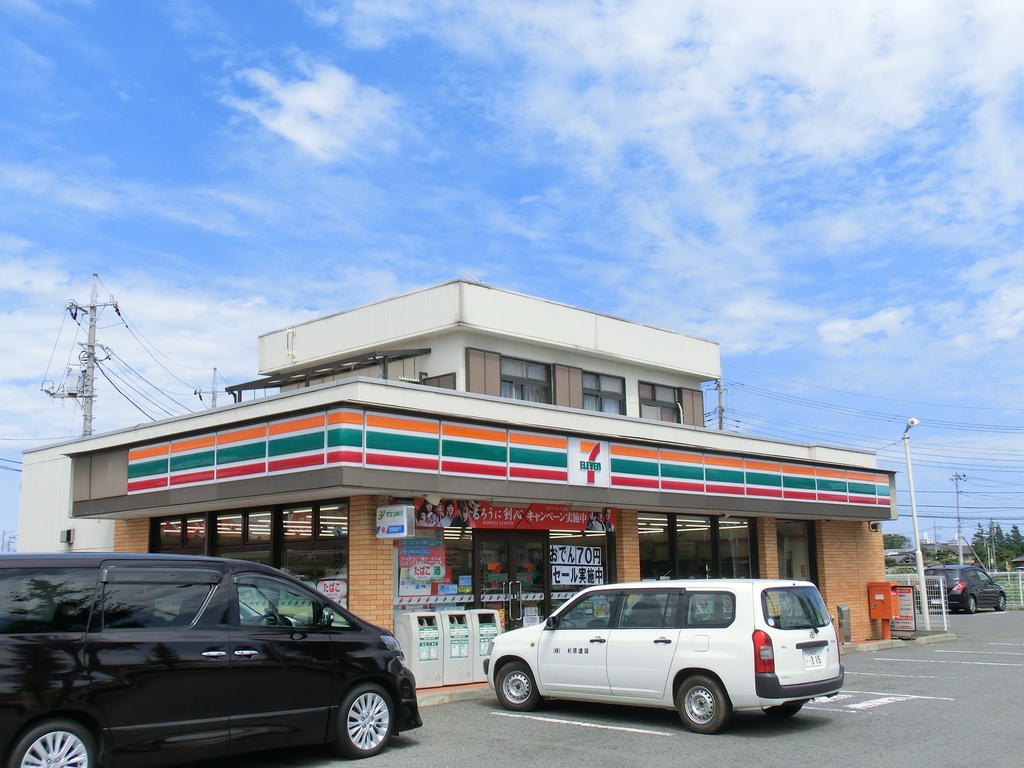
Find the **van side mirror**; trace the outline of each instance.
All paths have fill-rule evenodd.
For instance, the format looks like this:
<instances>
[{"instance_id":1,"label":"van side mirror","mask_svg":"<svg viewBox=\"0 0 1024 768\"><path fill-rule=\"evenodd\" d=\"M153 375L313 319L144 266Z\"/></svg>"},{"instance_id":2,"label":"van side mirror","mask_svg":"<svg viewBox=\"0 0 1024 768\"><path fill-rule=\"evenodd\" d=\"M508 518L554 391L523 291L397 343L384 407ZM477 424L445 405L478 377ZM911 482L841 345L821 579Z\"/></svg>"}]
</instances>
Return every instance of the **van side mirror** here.
<instances>
[{"instance_id":1,"label":"van side mirror","mask_svg":"<svg viewBox=\"0 0 1024 768\"><path fill-rule=\"evenodd\" d=\"M545 623L546 629L557 629L559 622L559 616L551 616L546 619Z\"/></svg>"}]
</instances>

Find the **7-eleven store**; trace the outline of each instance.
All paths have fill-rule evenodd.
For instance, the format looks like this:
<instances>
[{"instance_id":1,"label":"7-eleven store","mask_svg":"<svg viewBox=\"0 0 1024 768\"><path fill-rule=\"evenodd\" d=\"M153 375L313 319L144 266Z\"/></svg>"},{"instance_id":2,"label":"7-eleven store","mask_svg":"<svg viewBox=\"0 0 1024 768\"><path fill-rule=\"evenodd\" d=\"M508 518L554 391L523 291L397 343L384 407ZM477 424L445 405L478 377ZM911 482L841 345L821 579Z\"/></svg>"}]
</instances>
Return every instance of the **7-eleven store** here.
<instances>
[{"instance_id":1,"label":"7-eleven store","mask_svg":"<svg viewBox=\"0 0 1024 768\"><path fill-rule=\"evenodd\" d=\"M88 526L112 520L112 539L91 548L218 555L270 563L313 583L369 620L390 627L399 611L466 607L497 607L508 627L539 621L579 589L600 582L683 577L795 577L815 580L832 611L839 603L851 606L855 641L880 636L880 628L867 619L866 584L884 578L881 537L874 522L892 517L891 474L874 469L873 455L695 429L622 416L599 416L490 396L385 380L355 377L26 453L22 511L24 549L58 549L55 530L76 526L79 534L71 548L88 548ZM385 505L409 505L415 511L415 536L395 540L377 537L376 510ZM70 520L46 519L41 510L58 506L61 495L70 500Z\"/></svg>"}]
</instances>

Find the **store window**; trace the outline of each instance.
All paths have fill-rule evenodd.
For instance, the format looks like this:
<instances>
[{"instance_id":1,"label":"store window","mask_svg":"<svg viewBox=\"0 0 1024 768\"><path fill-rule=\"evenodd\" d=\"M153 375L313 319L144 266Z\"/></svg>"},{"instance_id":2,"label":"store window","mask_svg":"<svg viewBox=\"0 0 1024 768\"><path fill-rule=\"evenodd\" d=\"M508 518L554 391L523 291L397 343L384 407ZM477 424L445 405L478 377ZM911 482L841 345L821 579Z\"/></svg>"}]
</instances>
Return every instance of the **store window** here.
<instances>
[{"instance_id":1,"label":"store window","mask_svg":"<svg viewBox=\"0 0 1024 768\"><path fill-rule=\"evenodd\" d=\"M281 569L314 586L326 580L331 583L330 589L339 591L331 595L343 603L347 595L348 573L348 503L341 503L304 505L286 507L281 511L282 526Z\"/></svg>"},{"instance_id":2,"label":"store window","mask_svg":"<svg viewBox=\"0 0 1024 768\"><path fill-rule=\"evenodd\" d=\"M256 511L234 511L218 515L215 520L216 532L214 552L219 556L267 564L272 564L272 552L270 547L271 535L272 515L271 511L260 510Z\"/></svg>"},{"instance_id":3,"label":"store window","mask_svg":"<svg viewBox=\"0 0 1024 768\"><path fill-rule=\"evenodd\" d=\"M624 393L625 383L623 378L598 373L582 372L583 400L583 409L612 414L625 414L625 397Z\"/></svg>"},{"instance_id":4,"label":"store window","mask_svg":"<svg viewBox=\"0 0 1024 768\"><path fill-rule=\"evenodd\" d=\"M672 422L680 422L679 404L679 393L677 388L645 382L639 382L638 390L640 405L640 418Z\"/></svg>"},{"instance_id":5,"label":"store window","mask_svg":"<svg viewBox=\"0 0 1024 768\"><path fill-rule=\"evenodd\" d=\"M779 520L776 522L779 578L809 580L816 583L818 577L815 565L816 553L814 542L814 521L801 521Z\"/></svg>"},{"instance_id":6,"label":"store window","mask_svg":"<svg viewBox=\"0 0 1024 768\"><path fill-rule=\"evenodd\" d=\"M551 403L550 366L543 364L502 356L500 364L500 372L501 376L500 391L502 397L532 402L545 403Z\"/></svg>"},{"instance_id":7,"label":"store window","mask_svg":"<svg viewBox=\"0 0 1024 768\"><path fill-rule=\"evenodd\" d=\"M640 512L638 516L638 531L641 578L647 580L686 578L750 578L756 574L756 549L751 549L754 521L743 518L727 518Z\"/></svg>"}]
</instances>

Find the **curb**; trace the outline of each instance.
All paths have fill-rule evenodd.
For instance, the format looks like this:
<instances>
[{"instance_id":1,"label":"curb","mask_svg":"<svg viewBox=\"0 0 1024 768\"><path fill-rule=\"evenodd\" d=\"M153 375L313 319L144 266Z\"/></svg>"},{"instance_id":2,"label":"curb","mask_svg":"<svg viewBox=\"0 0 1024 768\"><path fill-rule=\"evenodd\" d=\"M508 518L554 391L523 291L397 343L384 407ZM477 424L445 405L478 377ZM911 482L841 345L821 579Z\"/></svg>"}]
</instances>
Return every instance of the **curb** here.
<instances>
[{"instance_id":1,"label":"curb","mask_svg":"<svg viewBox=\"0 0 1024 768\"><path fill-rule=\"evenodd\" d=\"M855 644L842 644L841 649L844 654L852 652L859 653L903 647L909 645L926 645L958 639L955 634L947 632L939 632L931 634L903 640L898 639L873 641Z\"/></svg>"},{"instance_id":2,"label":"curb","mask_svg":"<svg viewBox=\"0 0 1024 768\"><path fill-rule=\"evenodd\" d=\"M483 699L489 697L493 697L493 693L487 683L477 683L451 687L417 689L417 701L420 708L463 701Z\"/></svg>"}]
</instances>

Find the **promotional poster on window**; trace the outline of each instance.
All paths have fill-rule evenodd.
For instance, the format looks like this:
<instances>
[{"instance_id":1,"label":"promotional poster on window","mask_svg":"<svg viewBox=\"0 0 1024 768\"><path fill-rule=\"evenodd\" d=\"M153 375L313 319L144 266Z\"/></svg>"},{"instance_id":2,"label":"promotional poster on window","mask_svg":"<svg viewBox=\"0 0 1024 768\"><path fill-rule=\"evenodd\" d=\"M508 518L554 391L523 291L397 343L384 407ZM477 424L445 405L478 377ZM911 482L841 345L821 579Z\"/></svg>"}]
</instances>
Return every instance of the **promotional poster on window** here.
<instances>
[{"instance_id":1,"label":"promotional poster on window","mask_svg":"<svg viewBox=\"0 0 1024 768\"><path fill-rule=\"evenodd\" d=\"M522 505L501 504L486 500L443 499L435 504L418 497L415 501L415 524L417 528L442 528L449 527L509 530L561 530L614 532L617 521L616 509L586 510L574 509L565 504L534 503Z\"/></svg>"}]
</instances>

